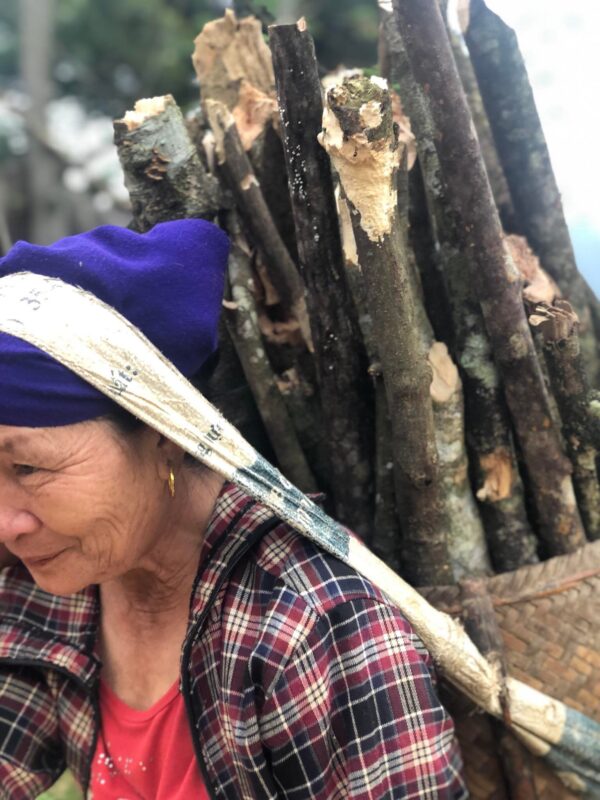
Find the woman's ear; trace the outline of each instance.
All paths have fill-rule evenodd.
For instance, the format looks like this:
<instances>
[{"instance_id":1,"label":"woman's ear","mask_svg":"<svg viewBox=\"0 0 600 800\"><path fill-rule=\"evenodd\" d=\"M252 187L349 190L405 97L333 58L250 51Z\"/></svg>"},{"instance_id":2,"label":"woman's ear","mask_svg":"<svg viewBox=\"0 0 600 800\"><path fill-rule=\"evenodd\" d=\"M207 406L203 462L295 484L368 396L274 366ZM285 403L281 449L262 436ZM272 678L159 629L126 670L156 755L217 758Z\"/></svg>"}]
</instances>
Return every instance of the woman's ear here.
<instances>
[{"instance_id":1,"label":"woman's ear","mask_svg":"<svg viewBox=\"0 0 600 800\"><path fill-rule=\"evenodd\" d=\"M167 480L171 468L178 470L183 462L185 455L183 449L163 435L153 430L156 438L154 444L156 452L160 478Z\"/></svg>"}]
</instances>

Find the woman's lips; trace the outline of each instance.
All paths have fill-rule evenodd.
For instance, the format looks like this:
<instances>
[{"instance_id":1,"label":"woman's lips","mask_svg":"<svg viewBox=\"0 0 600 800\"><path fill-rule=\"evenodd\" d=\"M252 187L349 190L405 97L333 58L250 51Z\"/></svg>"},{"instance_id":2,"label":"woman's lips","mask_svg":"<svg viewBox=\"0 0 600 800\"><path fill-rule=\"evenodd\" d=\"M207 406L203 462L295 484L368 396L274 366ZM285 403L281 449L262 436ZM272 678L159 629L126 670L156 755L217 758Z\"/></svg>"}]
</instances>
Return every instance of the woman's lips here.
<instances>
[{"instance_id":1,"label":"woman's lips","mask_svg":"<svg viewBox=\"0 0 600 800\"><path fill-rule=\"evenodd\" d=\"M44 566L49 563L55 559L60 555L65 552L65 549L51 555L38 557L22 558L23 563L27 566L38 567Z\"/></svg>"}]
</instances>

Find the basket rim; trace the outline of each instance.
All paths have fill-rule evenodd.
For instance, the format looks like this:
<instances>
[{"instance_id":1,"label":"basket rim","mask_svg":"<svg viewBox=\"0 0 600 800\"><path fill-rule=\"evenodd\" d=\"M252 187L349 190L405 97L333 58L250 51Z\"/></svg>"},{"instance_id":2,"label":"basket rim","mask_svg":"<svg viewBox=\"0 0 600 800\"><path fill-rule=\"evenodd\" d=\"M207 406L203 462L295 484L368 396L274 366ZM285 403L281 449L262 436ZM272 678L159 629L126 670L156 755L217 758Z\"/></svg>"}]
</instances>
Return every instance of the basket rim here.
<instances>
[{"instance_id":1,"label":"basket rim","mask_svg":"<svg viewBox=\"0 0 600 800\"><path fill-rule=\"evenodd\" d=\"M516 604L555 595L573 588L580 583L600 576L600 540L587 544L573 553L554 557L538 564L528 565L513 571L480 579L483 583L494 607ZM417 589L433 606L450 614L458 614L462 613L461 589L460 584L454 585L417 587Z\"/></svg>"}]
</instances>

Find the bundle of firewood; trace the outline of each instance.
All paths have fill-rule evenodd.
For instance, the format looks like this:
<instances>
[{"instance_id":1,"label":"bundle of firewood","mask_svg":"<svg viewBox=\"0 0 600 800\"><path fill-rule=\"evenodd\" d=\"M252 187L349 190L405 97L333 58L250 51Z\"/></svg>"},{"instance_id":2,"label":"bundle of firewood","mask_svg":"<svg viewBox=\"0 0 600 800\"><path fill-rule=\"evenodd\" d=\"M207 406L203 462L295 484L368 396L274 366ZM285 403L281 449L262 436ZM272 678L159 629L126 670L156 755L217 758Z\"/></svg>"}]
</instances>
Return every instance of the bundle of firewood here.
<instances>
[{"instance_id":1,"label":"bundle of firewood","mask_svg":"<svg viewBox=\"0 0 600 800\"><path fill-rule=\"evenodd\" d=\"M206 26L195 41L194 64L202 93L197 114L186 120L171 96L142 100L115 125L115 137L132 203L134 228L143 231L163 220L192 216L218 221L233 239L218 364L207 391L226 416L304 492L324 491L332 514L355 530L387 563L416 585L451 583L462 578L510 570L574 550L600 535L600 492L597 457L600 440L600 396L593 389L599 365L600 304L578 272L533 97L514 33L479 0L462 10L463 36L448 29L437 0L381 0L380 76L348 70L322 78L306 23L271 26L267 46L257 19L237 19L232 12Z\"/></svg>"}]
</instances>

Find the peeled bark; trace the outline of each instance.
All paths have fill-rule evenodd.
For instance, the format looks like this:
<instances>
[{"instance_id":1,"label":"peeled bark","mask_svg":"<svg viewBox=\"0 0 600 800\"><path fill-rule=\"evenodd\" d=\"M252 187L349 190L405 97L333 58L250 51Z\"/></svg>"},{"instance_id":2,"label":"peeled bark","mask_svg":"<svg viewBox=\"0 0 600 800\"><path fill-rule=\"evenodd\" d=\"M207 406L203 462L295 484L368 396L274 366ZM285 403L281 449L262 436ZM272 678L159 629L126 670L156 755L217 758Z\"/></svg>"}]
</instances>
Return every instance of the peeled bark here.
<instances>
[{"instance_id":1,"label":"peeled bark","mask_svg":"<svg viewBox=\"0 0 600 800\"><path fill-rule=\"evenodd\" d=\"M422 0L417 4L408 0L394 0L395 19L407 52L412 72L424 95L434 128L434 141L448 195L449 212L457 217L460 251L471 253L470 276L483 311L487 331L501 375L508 405L523 454L537 516L539 533L549 553L559 554L570 552L583 544L585 538L572 486L570 464L562 451L559 436L551 421L547 395L521 298L521 280L504 245L500 223L471 119L437 2L433 0Z\"/></svg>"},{"instance_id":2,"label":"peeled bark","mask_svg":"<svg viewBox=\"0 0 600 800\"><path fill-rule=\"evenodd\" d=\"M328 159L316 139L321 126L322 104L320 84L312 39L303 25L274 25L269 29L281 116L286 165L294 218L301 273L308 291L307 301L312 330L321 403L328 438L332 488L337 516L368 539L372 528L373 476L371 457L373 442L372 392L367 371L367 361L353 301L345 278L339 231Z\"/></svg>"},{"instance_id":3,"label":"peeled bark","mask_svg":"<svg viewBox=\"0 0 600 800\"><path fill-rule=\"evenodd\" d=\"M581 321L582 350L592 381L596 380L599 367L597 342L594 336L593 312L595 316L595 335L600 338L600 303L578 270L559 192L528 76L515 33L480 0L471 0L465 36L497 148L510 189L515 212L516 232L524 235L541 260L543 266L560 286L564 296L575 308Z\"/></svg>"},{"instance_id":4,"label":"peeled bark","mask_svg":"<svg viewBox=\"0 0 600 800\"><path fill-rule=\"evenodd\" d=\"M213 219L223 204L223 196L217 180L206 172L188 132L181 111L170 94L163 97L137 101L133 111L128 111L122 119L114 121L114 136L132 206L133 226L140 232L148 230L161 221L194 217Z\"/></svg>"},{"instance_id":5,"label":"peeled bark","mask_svg":"<svg viewBox=\"0 0 600 800\"><path fill-rule=\"evenodd\" d=\"M475 252L464 243L464 226L452 203L451 188L446 182L436 145L437 130L427 99L427 93L414 77L403 40L394 26L393 15L382 10L383 34L388 43L390 77L398 86L416 136L420 167L429 215L439 249L434 254L441 264L441 274L432 263L424 273L430 308L442 330L449 328L450 347L461 371L465 401L466 436L475 488L494 566L499 571L511 570L536 561L536 541L527 520L523 489L510 432L510 423L498 373L480 305L471 276L478 268ZM444 321L444 304L450 307L451 325Z\"/></svg>"}]
</instances>

